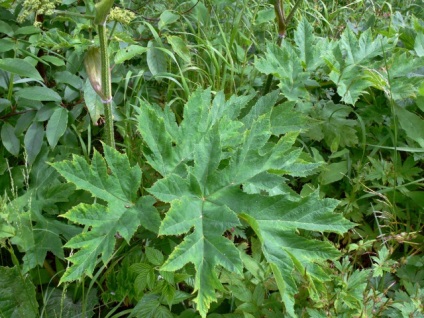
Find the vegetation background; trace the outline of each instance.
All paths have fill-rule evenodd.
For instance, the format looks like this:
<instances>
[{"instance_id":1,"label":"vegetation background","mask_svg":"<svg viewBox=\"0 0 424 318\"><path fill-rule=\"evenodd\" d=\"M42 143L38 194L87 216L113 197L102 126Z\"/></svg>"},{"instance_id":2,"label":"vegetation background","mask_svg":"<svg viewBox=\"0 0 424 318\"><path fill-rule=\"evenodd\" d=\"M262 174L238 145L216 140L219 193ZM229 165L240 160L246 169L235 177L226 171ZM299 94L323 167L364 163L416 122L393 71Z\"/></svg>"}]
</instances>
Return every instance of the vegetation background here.
<instances>
[{"instance_id":1,"label":"vegetation background","mask_svg":"<svg viewBox=\"0 0 424 318\"><path fill-rule=\"evenodd\" d=\"M424 317L424 165L424 2L420 0L293 1L237 0L108 1L4 0L0 2L0 317L235 317Z\"/></svg>"}]
</instances>

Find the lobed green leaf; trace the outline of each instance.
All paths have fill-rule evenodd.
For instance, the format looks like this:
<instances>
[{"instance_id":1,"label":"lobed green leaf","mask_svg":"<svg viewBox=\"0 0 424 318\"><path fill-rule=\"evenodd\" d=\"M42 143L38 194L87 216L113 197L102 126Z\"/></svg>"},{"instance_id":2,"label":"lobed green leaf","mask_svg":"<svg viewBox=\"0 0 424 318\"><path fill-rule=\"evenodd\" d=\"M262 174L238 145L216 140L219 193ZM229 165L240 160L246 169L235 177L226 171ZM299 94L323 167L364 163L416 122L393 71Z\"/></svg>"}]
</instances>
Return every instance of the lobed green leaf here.
<instances>
[{"instance_id":1,"label":"lobed green leaf","mask_svg":"<svg viewBox=\"0 0 424 318\"><path fill-rule=\"evenodd\" d=\"M155 200L148 196L137 198L137 192L141 182L141 169L137 166L131 167L127 157L110 147L104 145L104 159L96 150L90 166L82 157L75 156L72 161L67 161L51 164L55 169L70 182L72 182L76 187L87 191L97 198L105 201L106 205L98 203L92 204L79 204L63 215L70 221L88 226L89 230L85 231L68 241L65 247L79 250L68 258L74 264L67 269L61 280L62 282L80 279L85 274L91 276L98 262L98 256L106 265L110 260L113 254L117 237L123 237L128 243L140 225L153 232L157 232L160 221L159 215L153 205Z\"/></svg>"},{"instance_id":2,"label":"lobed green leaf","mask_svg":"<svg viewBox=\"0 0 424 318\"><path fill-rule=\"evenodd\" d=\"M328 199L320 199L317 192L302 198L285 184L283 175L300 176L308 175L322 164L306 160L308 156L302 156L302 151L294 146L299 131L290 131L272 141L271 113L282 116L293 114L289 112L271 112L278 98L278 92L273 92L257 100L243 118L239 117L240 111L249 102L249 98L231 98L227 102L219 92L212 101L210 90L197 90L185 105L183 120L179 126L175 122L175 118L168 107L164 109L146 104L140 109L139 129L148 147L144 152L148 163L163 175L148 191L161 201L169 203L170 207L160 225L159 235L185 235L184 239L173 251L160 269L167 271L177 271L189 263L193 263L196 271L194 287L197 294L195 299L201 316L205 317L212 302L217 300L216 291L223 288L217 276L217 268L221 267L235 274L241 274L243 265L240 253L234 244L224 236L225 232L247 222L260 238L263 253L272 267L288 312L293 316L294 296L298 291L292 273L297 270L313 277L319 272L314 262L339 256L337 250L329 243L298 236L296 231L300 229L311 231L344 233L354 225L333 212L339 201ZM272 196L262 194L258 189L265 189L270 194L275 191Z\"/></svg>"}]
</instances>

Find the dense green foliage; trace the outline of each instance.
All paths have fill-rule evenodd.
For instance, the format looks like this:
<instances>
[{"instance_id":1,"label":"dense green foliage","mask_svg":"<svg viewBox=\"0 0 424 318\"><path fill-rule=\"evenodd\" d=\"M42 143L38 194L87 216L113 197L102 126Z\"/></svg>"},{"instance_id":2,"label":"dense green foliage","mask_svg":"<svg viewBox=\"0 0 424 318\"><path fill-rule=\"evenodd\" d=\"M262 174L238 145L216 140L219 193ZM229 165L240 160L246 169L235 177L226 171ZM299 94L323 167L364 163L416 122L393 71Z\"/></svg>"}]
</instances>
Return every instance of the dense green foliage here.
<instances>
[{"instance_id":1,"label":"dense green foliage","mask_svg":"<svg viewBox=\"0 0 424 318\"><path fill-rule=\"evenodd\" d=\"M194 1L43 1L0 1L0 287L0 317L246 317L424 317L424 156L424 1L343 1L230 1L222 0Z\"/></svg>"}]
</instances>

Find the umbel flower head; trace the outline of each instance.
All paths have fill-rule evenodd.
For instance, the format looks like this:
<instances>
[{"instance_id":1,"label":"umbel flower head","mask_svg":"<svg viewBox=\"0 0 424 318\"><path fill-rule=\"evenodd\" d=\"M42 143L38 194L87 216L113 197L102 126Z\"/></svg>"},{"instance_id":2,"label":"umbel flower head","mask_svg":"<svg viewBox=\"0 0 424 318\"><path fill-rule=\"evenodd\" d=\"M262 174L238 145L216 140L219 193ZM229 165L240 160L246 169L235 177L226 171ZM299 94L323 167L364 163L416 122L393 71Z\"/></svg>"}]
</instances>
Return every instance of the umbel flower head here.
<instances>
[{"instance_id":1,"label":"umbel flower head","mask_svg":"<svg viewBox=\"0 0 424 318\"><path fill-rule=\"evenodd\" d=\"M115 7L111 9L111 10L108 17L108 20L111 20L116 21L122 24L128 24L135 18L135 14L131 11L117 7Z\"/></svg>"},{"instance_id":2,"label":"umbel flower head","mask_svg":"<svg viewBox=\"0 0 424 318\"><path fill-rule=\"evenodd\" d=\"M23 3L23 8L18 18L18 22L21 23L31 14L35 14L35 16L43 14L46 15L52 15L54 12L56 5L60 4L62 2L58 0L25 0ZM38 26L36 21L34 25Z\"/></svg>"}]
</instances>

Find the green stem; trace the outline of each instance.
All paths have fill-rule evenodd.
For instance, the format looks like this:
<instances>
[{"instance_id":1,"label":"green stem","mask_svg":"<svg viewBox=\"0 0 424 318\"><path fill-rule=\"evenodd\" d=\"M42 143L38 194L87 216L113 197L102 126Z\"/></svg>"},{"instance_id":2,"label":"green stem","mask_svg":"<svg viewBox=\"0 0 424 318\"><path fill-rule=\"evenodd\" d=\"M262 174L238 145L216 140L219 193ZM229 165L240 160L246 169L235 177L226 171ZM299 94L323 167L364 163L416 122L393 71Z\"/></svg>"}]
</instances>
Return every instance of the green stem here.
<instances>
[{"instance_id":1,"label":"green stem","mask_svg":"<svg viewBox=\"0 0 424 318\"><path fill-rule=\"evenodd\" d=\"M117 25L117 23L115 20L111 30L110 31L109 38L108 36L108 41L110 41L112 37L114 32Z\"/></svg>"},{"instance_id":2,"label":"green stem","mask_svg":"<svg viewBox=\"0 0 424 318\"><path fill-rule=\"evenodd\" d=\"M286 37L287 27L291 21L293 17L295 12L299 6L302 0L297 0L287 18L286 19L283 5L280 0L274 0L274 7L277 19L278 25L278 31L279 35L277 41L277 45L279 48L282 44L282 40ZM273 78L273 74L269 74L263 91L263 95L265 95L270 91Z\"/></svg>"},{"instance_id":3,"label":"green stem","mask_svg":"<svg viewBox=\"0 0 424 318\"><path fill-rule=\"evenodd\" d=\"M8 90L7 99L11 102L11 106L12 104L13 88L14 84L13 86L14 79L14 75L13 72L10 76L9 81ZM12 107L12 112L14 111L13 106Z\"/></svg>"},{"instance_id":4,"label":"green stem","mask_svg":"<svg viewBox=\"0 0 424 318\"><path fill-rule=\"evenodd\" d=\"M12 114L15 110L15 106L13 106L12 99L13 94L14 78L14 74L12 73L11 72L8 85L8 89L7 98L10 102L11 106L11 112ZM14 58L16 58L17 53L15 49L14 54Z\"/></svg>"},{"instance_id":5,"label":"green stem","mask_svg":"<svg viewBox=\"0 0 424 318\"><path fill-rule=\"evenodd\" d=\"M112 107L111 82L110 65L109 60L106 30L106 26L102 24L97 25L100 45L101 65L101 73L102 95L105 99L103 102L104 103L105 123L105 143L109 146L115 148L114 131L113 119L112 112Z\"/></svg>"},{"instance_id":6,"label":"green stem","mask_svg":"<svg viewBox=\"0 0 424 318\"><path fill-rule=\"evenodd\" d=\"M83 14L75 12L66 11L60 10L55 10L54 13L58 15L65 16L75 17L87 19L92 20L94 20L94 15Z\"/></svg>"}]
</instances>

